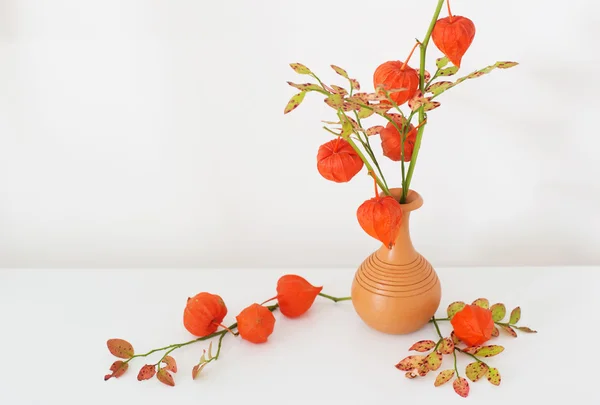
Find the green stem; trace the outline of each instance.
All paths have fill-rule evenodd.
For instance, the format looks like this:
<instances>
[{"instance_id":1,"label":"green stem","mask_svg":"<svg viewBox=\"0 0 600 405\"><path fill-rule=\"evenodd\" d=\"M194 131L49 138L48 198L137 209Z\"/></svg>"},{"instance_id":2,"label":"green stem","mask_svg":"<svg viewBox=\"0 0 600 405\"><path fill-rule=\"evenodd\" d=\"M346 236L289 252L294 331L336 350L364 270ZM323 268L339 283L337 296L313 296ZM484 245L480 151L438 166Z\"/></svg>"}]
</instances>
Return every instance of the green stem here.
<instances>
[{"instance_id":1,"label":"green stem","mask_svg":"<svg viewBox=\"0 0 600 405\"><path fill-rule=\"evenodd\" d=\"M419 88L424 95L425 78L424 76L427 47L430 41L431 35L436 23L445 0L439 0L431 21L428 30L420 48L420 75ZM405 186L403 189L403 197L407 195L410 185L416 164L423 134L424 129L424 125L421 125L418 130L416 139L410 164L405 182ZM426 117L423 106L419 110L419 124L422 124Z\"/></svg>"},{"instance_id":2,"label":"green stem","mask_svg":"<svg viewBox=\"0 0 600 405\"><path fill-rule=\"evenodd\" d=\"M380 177L386 187L389 188L386 181L382 171L374 154L372 150L370 145L369 136L365 134L365 142L363 142L361 138L361 143L371 158L378 171ZM355 110L354 113L359 128L362 128L362 124L357 112ZM356 131L353 132L360 138L360 134ZM351 85L351 95L353 88L351 83Z\"/></svg>"},{"instance_id":3,"label":"green stem","mask_svg":"<svg viewBox=\"0 0 600 405\"><path fill-rule=\"evenodd\" d=\"M440 330L435 317L432 317L431 321L432 321L435 327L437 333L441 340L443 337Z\"/></svg>"},{"instance_id":4,"label":"green stem","mask_svg":"<svg viewBox=\"0 0 600 405\"><path fill-rule=\"evenodd\" d=\"M456 351L456 347L454 351L453 349L454 363L454 367L456 374L457 377L460 377L457 366L457 360Z\"/></svg>"},{"instance_id":5,"label":"green stem","mask_svg":"<svg viewBox=\"0 0 600 405\"><path fill-rule=\"evenodd\" d=\"M434 322L434 320L437 321L448 321L451 319L449 318L433 318L428 322Z\"/></svg>"},{"instance_id":6,"label":"green stem","mask_svg":"<svg viewBox=\"0 0 600 405\"><path fill-rule=\"evenodd\" d=\"M476 360L476 361L485 365L489 368L489 366L484 362L474 355L470 353L466 352L463 350L457 347L455 347L455 350L459 350L458 351L471 357Z\"/></svg>"},{"instance_id":7,"label":"green stem","mask_svg":"<svg viewBox=\"0 0 600 405\"><path fill-rule=\"evenodd\" d=\"M353 298L349 297L334 297L323 293L319 293L318 295L325 298L329 299L335 302L351 300Z\"/></svg>"}]
</instances>

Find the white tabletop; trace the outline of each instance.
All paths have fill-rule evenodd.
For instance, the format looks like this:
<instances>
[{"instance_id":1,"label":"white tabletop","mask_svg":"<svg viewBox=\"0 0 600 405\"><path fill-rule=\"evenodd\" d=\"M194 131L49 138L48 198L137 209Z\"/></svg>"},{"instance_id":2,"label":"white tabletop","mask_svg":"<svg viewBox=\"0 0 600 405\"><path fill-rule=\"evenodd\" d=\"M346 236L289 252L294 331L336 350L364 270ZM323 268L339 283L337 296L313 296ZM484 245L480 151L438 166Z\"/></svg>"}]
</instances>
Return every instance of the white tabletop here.
<instances>
[{"instance_id":1,"label":"white tabletop","mask_svg":"<svg viewBox=\"0 0 600 405\"><path fill-rule=\"evenodd\" d=\"M205 290L222 296L229 310L225 323L230 325L243 307L273 297L278 276L288 273L300 274L316 285L324 285L323 293L340 296L348 295L355 269L237 270L47 270L0 270L0 346L4 355L0 375L0 403L5 404L218 404L368 404L381 401L388 403L462 403L466 400L453 393L451 383L434 389L435 373L410 381L394 365L408 354L409 345L420 339L436 339L435 331L430 324L414 334L401 336L383 335L368 328L357 317L350 302L335 303L319 296L311 310L300 319L287 319L277 312L275 330L266 344L256 345L227 335L220 359L208 365L197 380L191 380L191 370L207 343L197 343L172 352L180 367L171 388L154 379L138 383L136 376L145 359L135 359L124 377L102 381L114 359L105 346L108 338L122 338L131 342L138 353L193 338L182 326L182 313L187 297ZM589 404L600 401L597 352L600 317L600 267L437 269L444 290L438 316L445 316L446 305L455 300L471 301L479 297L523 308L520 323L538 330L538 334L520 334L517 340L503 335L493 342L505 346L505 352L486 360L501 371L502 383L498 388L483 380L471 384L469 399L475 403L498 404L570 400L581 397ZM458 367L461 372L470 361L461 354ZM441 370L452 367L451 357L445 356ZM449 334L450 324L442 324L442 333Z\"/></svg>"}]
</instances>

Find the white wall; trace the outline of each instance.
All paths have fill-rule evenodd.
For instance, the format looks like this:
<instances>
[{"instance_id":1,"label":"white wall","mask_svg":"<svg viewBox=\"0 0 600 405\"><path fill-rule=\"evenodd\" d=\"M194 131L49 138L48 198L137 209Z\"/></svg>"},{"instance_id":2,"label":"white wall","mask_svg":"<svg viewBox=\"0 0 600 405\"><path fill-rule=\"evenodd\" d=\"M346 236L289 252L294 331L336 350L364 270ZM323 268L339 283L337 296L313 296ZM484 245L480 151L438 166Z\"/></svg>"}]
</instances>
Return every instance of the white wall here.
<instances>
[{"instance_id":1,"label":"white wall","mask_svg":"<svg viewBox=\"0 0 600 405\"><path fill-rule=\"evenodd\" d=\"M300 1L0 0L0 267L177 267L355 266L379 245L359 228L355 215L357 206L372 195L371 180L363 173L347 184L328 183L316 171L317 146L330 139L319 121L332 118L332 111L312 93L294 114L283 116L283 107L294 92L285 81L305 81L288 67L289 62L303 62L331 83L339 80L328 64L344 66L367 87L375 67L383 61L404 58L417 37L423 37L436 1L375 0L371 2L354 0ZM412 186L424 196L425 206L413 216L412 229L415 245L435 265L600 264L600 188L598 116L599 23L597 2L580 0L558 3L539 0L453 0L453 12L471 17L478 29L474 43L463 60L463 74L499 60L519 60L520 66L465 83L439 98L443 107L431 112ZM382 160L389 181L397 185L401 176L398 164Z\"/></svg>"}]
</instances>

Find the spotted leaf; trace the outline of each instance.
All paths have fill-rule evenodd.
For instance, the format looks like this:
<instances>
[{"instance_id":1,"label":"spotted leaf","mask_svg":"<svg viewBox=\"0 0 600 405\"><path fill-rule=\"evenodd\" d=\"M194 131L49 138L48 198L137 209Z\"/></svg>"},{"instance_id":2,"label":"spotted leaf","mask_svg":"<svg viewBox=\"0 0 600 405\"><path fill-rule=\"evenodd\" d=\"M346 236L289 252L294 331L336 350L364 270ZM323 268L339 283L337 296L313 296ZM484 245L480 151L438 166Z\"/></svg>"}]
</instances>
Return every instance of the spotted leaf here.
<instances>
[{"instance_id":1,"label":"spotted leaf","mask_svg":"<svg viewBox=\"0 0 600 405\"><path fill-rule=\"evenodd\" d=\"M427 86L426 92L433 93L434 96L437 96L453 86L454 84L453 82L445 81L441 81L431 84L428 88Z\"/></svg>"},{"instance_id":2,"label":"spotted leaf","mask_svg":"<svg viewBox=\"0 0 600 405\"><path fill-rule=\"evenodd\" d=\"M505 61L503 62L496 62L496 64L494 66L498 67L496 68L504 69L516 66L519 64L516 62Z\"/></svg>"},{"instance_id":3,"label":"spotted leaf","mask_svg":"<svg viewBox=\"0 0 600 405\"><path fill-rule=\"evenodd\" d=\"M466 305L465 303L461 301L457 301L450 304L447 309L447 314L450 319L458 312L462 310Z\"/></svg>"},{"instance_id":4,"label":"spotted leaf","mask_svg":"<svg viewBox=\"0 0 600 405\"><path fill-rule=\"evenodd\" d=\"M360 89L360 83L355 79L349 79L350 82L352 86L353 90L359 91Z\"/></svg>"},{"instance_id":5,"label":"spotted leaf","mask_svg":"<svg viewBox=\"0 0 600 405\"><path fill-rule=\"evenodd\" d=\"M472 305L478 306L482 308L487 309L489 308L489 300L485 298L479 298L474 301L473 301Z\"/></svg>"},{"instance_id":6,"label":"spotted leaf","mask_svg":"<svg viewBox=\"0 0 600 405\"><path fill-rule=\"evenodd\" d=\"M491 334L492 337L498 337L499 335L499 331L497 327L495 325L494 327Z\"/></svg>"},{"instance_id":7,"label":"spotted leaf","mask_svg":"<svg viewBox=\"0 0 600 405\"><path fill-rule=\"evenodd\" d=\"M192 372L192 378L195 379L199 375L202 370L208 363L205 362L205 363L198 364L193 367Z\"/></svg>"},{"instance_id":8,"label":"spotted leaf","mask_svg":"<svg viewBox=\"0 0 600 405\"><path fill-rule=\"evenodd\" d=\"M453 330L451 333L451 338L455 346L459 344L460 343L460 339L458 338L454 332Z\"/></svg>"},{"instance_id":9,"label":"spotted leaf","mask_svg":"<svg viewBox=\"0 0 600 405\"><path fill-rule=\"evenodd\" d=\"M500 385L501 381L501 376L497 368L490 367L487 373L487 378L489 382L496 386Z\"/></svg>"},{"instance_id":10,"label":"spotted leaf","mask_svg":"<svg viewBox=\"0 0 600 405\"><path fill-rule=\"evenodd\" d=\"M111 374L108 374L104 376L104 381L106 381L110 379L111 378L118 378L122 376L127 370L129 365L126 363L120 360L118 360L113 363L110 367Z\"/></svg>"},{"instance_id":11,"label":"spotted leaf","mask_svg":"<svg viewBox=\"0 0 600 405\"><path fill-rule=\"evenodd\" d=\"M405 358L395 365L396 368L403 371L409 371L416 368L424 361L425 357L426 356L416 355L412 355Z\"/></svg>"},{"instance_id":12,"label":"spotted leaf","mask_svg":"<svg viewBox=\"0 0 600 405\"><path fill-rule=\"evenodd\" d=\"M303 101L306 94L306 93L307 92L303 91L292 97L286 106L284 110L284 114L286 114L292 111L298 107L302 102Z\"/></svg>"},{"instance_id":13,"label":"spotted leaf","mask_svg":"<svg viewBox=\"0 0 600 405\"><path fill-rule=\"evenodd\" d=\"M521 317L521 311L520 307L516 307L511 311L509 323L512 325L518 323Z\"/></svg>"},{"instance_id":14,"label":"spotted leaf","mask_svg":"<svg viewBox=\"0 0 600 405\"><path fill-rule=\"evenodd\" d=\"M309 68L308 69L305 65L298 63L291 63L290 66L296 73L302 74L306 74L311 75L312 73Z\"/></svg>"},{"instance_id":15,"label":"spotted leaf","mask_svg":"<svg viewBox=\"0 0 600 405\"><path fill-rule=\"evenodd\" d=\"M436 67L439 69L443 68L449 63L449 59L445 56L437 59L436 60Z\"/></svg>"},{"instance_id":16,"label":"spotted leaf","mask_svg":"<svg viewBox=\"0 0 600 405\"><path fill-rule=\"evenodd\" d=\"M439 369L442 363L442 355L436 351L432 351L426 358L429 369L434 371Z\"/></svg>"},{"instance_id":17,"label":"spotted leaf","mask_svg":"<svg viewBox=\"0 0 600 405\"><path fill-rule=\"evenodd\" d=\"M171 371L175 373L177 372L177 366L176 362L174 358L170 356L167 356L161 361L166 364L165 365L164 367L167 371Z\"/></svg>"},{"instance_id":18,"label":"spotted leaf","mask_svg":"<svg viewBox=\"0 0 600 405\"><path fill-rule=\"evenodd\" d=\"M107 342L107 346L111 354L119 358L128 359L134 355L134 350L132 345L128 342L122 339L109 339Z\"/></svg>"},{"instance_id":19,"label":"spotted leaf","mask_svg":"<svg viewBox=\"0 0 600 405\"><path fill-rule=\"evenodd\" d=\"M335 85L331 85L331 87L334 91L335 94L338 94L342 96L346 96L348 94L347 90L339 86Z\"/></svg>"},{"instance_id":20,"label":"spotted leaf","mask_svg":"<svg viewBox=\"0 0 600 405\"><path fill-rule=\"evenodd\" d=\"M525 326L514 326L519 330L528 333L537 333L537 331Z\"/></svg>"},{"instance_id":21,"label":"spotted leaf","mask_svg":"<svg viewBox=\"0 0 600 405\"><path fill-rule=\"evenodd\" d=\"M444 338L440 346L440 350L442 354L452 354L454 350L454 343L452 339L450 338Z\"/></svg>"},{"instance_id":22,"label":"spotted leaf","mask_svg":"<svg viewBox=\"0 0 600 405\"><path fill-rule=\"evenodd\" d=\"M405 377L411 379L413 379L417 377L419 375L417 374L413 371L409 371L405 373Z\"/></svg>"},{"instance_id":23,"label":"spotted leaf","mask_svg":"<svg viewBox=\"0 0 600 405\"><path fill-rule=\"evenodd\" d=\"M326 104L335 109L342 108L344 104L342 95L337 94L332 94L329 96L324 100Z\"/></svg>"},{"instance_id":24,"label":"spotted leaf","mask_svg":"<svg viewBox=\"0 0 600 405\"><path fill-rule=\"evenodd\" d=\"M427 361L421 361L423 362L419 363L417 368L416 371L419 376L426 376L429 371L430 371L429 364Z\"/></svg>"},{"instance_id":25,"label":"spotted leaf","mask_svg":"<svg viewBox=\"0 0 600 405\"><path fill-rule=\"evenodd\" d=\"M421 340L412 345L408 350L412 350L420 352L425 352L430 350L435 347L436 342L429 340Z\"/></svg>"},{"instance_id":26,"label":"spotted leaf","mask_svg":"<svg viewBox=\"0 0 600 405\"><path fill-rule=\"evenodd\" d=\"M138 381L148 380L152 378L153 378L156 373L156 369L154 365L145 364L140 370L137 377Z\"/></svg>"},{"instance_id":27,"label":"spotted leaf","mask_svg":"<svg viewBox=\"0 0 600 405\"><path fill-rule=\"evenodd\" d=\"M506 313L506 309L505 305L501 303L497 303L497 304L492 305L490 309L492 312L492 317L494 322L498 322L502 320L505 317Z\"/></svg>"},{"instance_id":28,"label":"spotted leaf","mask_svg":"<svg viewBox=\"0 0 600 405\"><path fill-rule=\"evenodd\" d=\"M454 375L455 371L451 369L441 371L436 378L434 385L436 387L440 386L449 381Z\"/></svg>"},{"instance_id":29,"label":"spotted leaf","mask_svg":"<svg viewBox=\"0 0 600 405\"><path fill-rule=\"evenodd\" d=\"M509 326L505 325L500 325L502 329L508 333L510 335L516 338L517 336L517 334L513 328Z\"/></svg>"},{"instance_id":30,"label":"spotted leaf","mask_svg":"<svg viewBox=\"0 0 600 405\"><path fill-rule=\"evenodd\" d=\"M467 397L469 393L469 386L468 382L465 378L461 377L459 377L455 379L453 383L453 387L456 393L462 397Z\"/></svg>"},{"instance_id":31,"label":"spotted leaf","mask_svg":"<svg viewBox=\"0 0 600 405\"><path fill-rule=\"evenodd\" d=\"M331 65L332 69L338 74L347 79L349 79L347 72L342 68L335 65Z\"/></svg>"},{"instance_id":32,"label":"spotted leaf","mask_svg":"<svg viewBox=\"0 0 600 405\"><path fill-rule=\"evenodd\" d=\"M476 382L487 374L488 370L488 366L481 362L474 362L467 365L465 372L467 376L471 381Z\"/></svg>"},{"instance_id":33,"label":"spotted leaf","mask_svg":"<svg viewBox=\"0 0 600 405\"><path fill-rule=\"evenodd\" d=\"M316 84L308 83L298 84L288 81L287 83L291 86L300 90L304 92L311 91L317 91L322 90L320 86Z\"/></svg>"},{"instance_id":34,"label":"spotted leaf","mask_svg":"<svg viewBox=\"0 0 600 405\"><path fill-rule=\"evenodd\" d=\"M173 377L165 368L161 368L157 373L156 375L158 380L164 384L171 386L175 386L175 383Z\"/></svg>"},{"instance_id":35,"label":"spotted leaf","mask_svg":"<svg viewBox=\"0 0 600 405\"><path fill-rule=\"evenodd\" d=\"M455 66L451 66L451 67L444 68L439 71L438 76L451 76L457 73L459 69L459 68Z\"/></svg>"},{"instance_id":36,"label":"spotted leaf","mask_svg":"<svg viewBox=\"0 0 600 405\"><path fill-rule=\"evenodd\" d=\"M463 351L463 352L471 354L475 354L481 347L482 346L470 346L472 347L467 347L461 350Z\"/></svg>"},{"instance_id":37,"label":"spotted leaf","mask_svg":"<svg viewBox=\"0 0 600 405\"><path fill-rule=\"evenodd\" d=\"M357 113L359 118L362 119L367 118L374 114L374 113L373 109L361 107Z\"/></svg>"},{"instance_id":38,"label":"spotted leaf","mask_svg":"<svg viewBox=\"0 0 600 405\"><path fill-rule=\"evenodd\" d=\"M496 355L499 354L504 351L504 347L499 345L487 345L489 346L484 346L478 349L474 354L483 357L491 357Z\"/></svg>"},{"instance_id":39,"label":"spotted leaf","mask_svg":"<svg viewBox=\"0 0 600 405\"><path fill-rule=\"evenodd\" d=\"M375 126L368 128L365 133L369 136L375 135L380 133L384 128L383 126Z\"/></svg>"}]
</instances>

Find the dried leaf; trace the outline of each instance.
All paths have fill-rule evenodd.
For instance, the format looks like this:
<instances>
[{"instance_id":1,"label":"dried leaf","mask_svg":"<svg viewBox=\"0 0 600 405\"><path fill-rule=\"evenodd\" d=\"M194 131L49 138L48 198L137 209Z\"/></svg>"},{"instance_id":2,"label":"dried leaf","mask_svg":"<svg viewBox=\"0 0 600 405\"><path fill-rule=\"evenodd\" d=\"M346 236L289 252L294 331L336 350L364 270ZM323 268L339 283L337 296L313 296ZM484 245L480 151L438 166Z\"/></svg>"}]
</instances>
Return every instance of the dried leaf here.
<instances>
[{"instance_id":1,"label":"dried leaf","mask_svg":"<svg viewBox=\"0 0 600 405\"><path fill-rule=\"evenodd\" d=\"M349 79L349 80L351 83L353 90L359 91L360 89L360 83L355 79Z\"/></svg>"},{"instance_id":2,"label":"dried leaf","mask_svg":"<svg viewBox=\"0 0 600 405\"><path fill-rule=\"evenodd\" d=\"M127 370L129 365L126 363L120 360L118 360L113 363L110 367L111 374L108 374L104 376L104 381L106 381L110 379L111 378L118 378L122 376Z\"/></svg>"},{"instance_id":3,"label":"dried leaf","mask_svg":"<svg viewBox=\"0 0 600 405\"><path fill-rule=\"evenodd\" d=\"M374 114L374 111L371 109L361 107L359 111L358 112L358 117L361 119L367 118Z\"/></svg>"},{"instance_id":4,"label":"dried leaf","mask_svg":"<svg viewBox=\"0 0 600 405\"><path fill-rule=\"evenodd\" d=\"M449 381L454 375L455 371L451 369L441 371L436 378L434 385L436 387L440 386Z\"/></svg>"},{"instance_id":5,"label":"dried leaf","mask_svg":"<svg viewBox=\"0 0 600 405\"><path fill-rule=\"evenodd\" d=\"M496 62L496 64L494 66L501 69L504 69L516 66L519 64L516 62L505 61L503 62Z\"/></svg>"},{"instance_id":6,"label":"dried leaf","mask_svg":"<svg viewBox=\"0 0 600 405\"><path fill-rule=\"evenodd\" d=\"M331 85L331 87L334 91L335 94L338 94L342 96L346 96L348 94L347 90L339 86L335 85Z\"/></svg>"},{"instance_id":7,"label":"dried leaf","mask_svg":"<svg viewBox=\"0 0 600 405\"><path fill-rule=\"evenodd\" d=\"M363 93L356 93L352 96L347 98L347 101L359 102L363 104L368 104L369 99L368 98L368 93L367 93L361 92Z\"/></svg>"},{"instance_id":8,"label":"dried leaf","mask_svg":"<svg viewBox=\"0 0 600 405\"><path fill-rule=\"evenodd\" d=\"M287 83L291 86L300 90L304 92L311 91L317 91L322 90L320 86L316 84L308 83L298 84L288 81Z\"/></svg>"},{"instance_id":9,"label":"dried leaf","mask_svg":"<svg viewBox=\"0 0 600 405\"><path fill-rule=\"evenodd\" d=\"M429 369L434 371L439 369L442 363L443 359L442 360L442 355L436 351L433 351L426 357Z\"/></svg>"},{"instance_id":10,"label":"dried leaf","mask_svg":"<svg viewBox=\"0 0 600 405\"><path fill-rule=\"evenodd\" d=\"M466 374L469 379L474 382L478 381L480 379L486 375L488 371L487 365L481 362L474 362L467 365L466 370Z\"/></svg>"},{"instance_id":11,"label":"dried leaf","mask_svg":"<svg viewBox=\"0 0 600 405\"><path fill-rule=\"evenodd\" d=\"M474 301L473 301L472 305L478 306L482 308L487 309L489 308L489 300L485 298L479 298Z\"/></svg>"},{"instance_id":12,"label":"dried leaf","mask_svg":"<svg viewBox=\"0 0 600 405\"><path fill-rule=\"evenodd\" d=\"M461 377L459 377L453 381L453 387L456 393L462 397L467 397L469 393L469 386L468 382L465 378Z\"/></svg>"},{"instance_id":13,"label":"dried leaf","mask_svg":"<svg viewBox=\"0 0 600 405\"><path fill-rule=\"evenodd\" d=\"M524 332L529 333L537 333L537 331L535 330L530 329L529 327L523 326L516 326L517 329Z\"/></svg>"},{"instance_id":14,"label":"dried leaf","mask_svg":"<svg viewBox=\"0 0 600 405\"><path fill-rule=\"evenodd\" d=\"M153 378L156 373L156 369L154 365L145 364L140 370L137 377L138 381L148 380L149 379Z\"/></svg>"},{"instance_id":15,"label":"dried leaf","mask_svg":"<svg viewBox=\"0 0 600 405\"><path fill-rule=\"evenodd\" d=\"M450 338L444 338L440 346L440 349L441 353L446 354L452 354L454 350L454 343L452 339Z\"/></svg>"},{"instance_id":16,"label":"dried leaf","mask_svg":"<svg viewBox=\"0 0 600 405\"><path fill-rule=\"evenodd\" d=\"M440 70L440 71L438 74L438 76L451 76L457 73L459 69L459 68L455 66L450 66L452 67L445 68Z\"/></svg>"},{"instance_id":17,"label":"dried leaf","mask_svg":"<svg viewBox=\"0 0 600 405\"><path fill-rule=\"evenodd\" d=\"M381 114L385 113L390 110L393 106L389 103L382 103L384 102L377 104L371 104L370 106L374 111L376 113Z\"/></svg>"},{"instance_id":18,"label":"dried leaf","mask_svg":"<svg viewBox=\"0 0 600 405\"><path fill-rule=\"evenodd\" d=\"M418 355L412 355L405 358L395 365L396 368L403 371L409 371L416 368L421 364L422 364L425 358L424 356Z\"/></svg>"},{"instance_id":19,"label":"dried leaf","mask_svg":"<svg viewBox=\"0 0 600 405\"><path fill-rule=\"evenodd\" d=\"M454 332L453 330L451 333L451 337L453 342L455 346L459 344L460 343L460 339L458 338Z\"/></svg>"},{"instance_id":20,"label":"dried leaf","mask_svg":"<svg viewBox=\"0 0 600 405\"><path fill-rule=\"evenodd\" d=\"M312 74L312 72L307 67L302 64L298 63L291 63L290 66L296 73L303 74Z\"/></svg>"},{"instance_id":21,"label":"dried leaf","mask_svg":"<svg viewBox=\"0 0 600 405\"><path fill-rule=\"evenodd\" d=\"M284 110L284 114L286 114L290 112L299 106L302 102L306 94L306 92L302 91L292 97L286 106Z\"/></svg>"},{"instance_id":22,"label":"dried leaf","mask_svg":"<svg viewBox=\"0 0 600 405\"><path fill-rule=\"evenodd\" d=\"M413 371L409 371L405 373L405 377L411 379L413 379L417 377L418 375Z\"/></svg>"},{"instance_id":23,"label":"dried leaf","mask_svg":"<svg viewBox=\"0 0 600 405\"><path fill-rule=\"evenodd\" d=\"M505 325L500 325L502 329L512 336L516 338L517 336L517 334L515 330L509 326Z\"/></svg>"},{"instance_id":24,"label":"dried leaf","mask_svg":"<svg viewBox=\"0 0 600 405\"><path fill-rule=\"evenodd\" d=\"M499 345L487 345L489 346L484 346L479 349L474 354L483 357L491 357L496 355L499 354L504 351L504 347Z\"/></svg>"},{"instance_id":25,"label":"dried leaf","mask_svg":"<svg viewBox=\"0 0 600 405\"><path fill-rule=\"evenodd\" d=\"M496 386L500 385L501 381L501 376L497 368L490 367L487 373L487 378L489 382Z\"/></svg>"},{"instance_id":26,"label":"dried leaf","mask_svg":"<svg viewBox=\"0 0 600 405\"><path fill-rule=\"evenodd\" d=\"M211 341L209 345L208 352L208 358L211 359L213 358L212 351L212 346L213 342Z\"/></svg>"},{"instance_id":27,"label":"dried leaf","mask_svg":"<svg viewBox=\"0 0 600 405\"><path fill-rule=\"evenodd\" d=\"M463 352L471 354L475 354L481 347L482 346L470 346L472 347L467 347L462 349Z\"/></svg>"},{"instance_id":28,"label":"dried leaf","mask_svg":"<svg viewBox=\"0 0 600 405\"><path fill-rule=\"evenodd\" d=\"M447 81L441 81L432 84L426 89L426 93L427 92L433 93L434 96L437 96L453 86L454 84L453 82Z\"/></svg>"},{"instance_id":29,"label":"dried leaf","mask_svg":"<svg viewBox=\"0 0 600 405\"><path fill-rule=\"evenodd\" d=\"M174 358L170 356L167 356L161 361L166 364L164 368L168 371L171 371L175 373L177 372L177 366L176 362Z\"/></svg>"},{"instance_id":30,"label":"dried leaf","mask_svg":"<svg viewBox=\"0 0 600 405\"><path fill-rule=\"evenodd\" d=\"M520 307L515 307L511 312L510 317L509 324L513 325L519 322L519 321L521 317L521 311Z\"/></svg>"},{"instance_id":31,"label":"dried leaf","mask_svg":"<svg viewBox=\"0 0 600 405\"><path fill-rule=\"evenodd\" d=\"M497 327L495 325L494 328L493 328L491 336L494 337L498 337L499 335L499 331Z\"/></svg>"},{"instance_id":32,"label":"dried leaf","mask_svg":"<svg viewBox=\"0 0 600 405\"><path fill-rule=\"evenodd\" d=\"M163 383L170 386L175 386L174 380L172 376L165 368L161 368L157 373L156 375L158 380Z\"/></svg>"},{"instance_id":33,"label":"dried leaf","mask_svg":"<svg viewBox=\"0 0 600 405\"><path fill-rule=\"evenodd\" d=\"M492 317L494 322L498 322L502 320L505 317L506 313L506 309L505 305L501 303L497 303L497 304L492 305L490 309L492 312Z\"/></svg>"},{"instance_id":34,"label":"dried leaf","mask_svg":"<svg viewBox=\"0 0 600 405\"><path fill-rule=\"evenodd\" d=\"M349 79L347 72L342 68L335 65L331 65L331 66L336 73L342 76L347 79Z\"/></svg>"},{"instance_id":35,"label":"dried leaf","mask_svg":"<svg viewBox=\"0 0 600 405\"><path fill-rule=\"evenodd\" d=\"M383 126L377 125L379 126L374 126L367 129L365 133L369 136L375 135L380 133L384 128Z\"/></svg>"},{"instance_id":36,"label":"dried leaf","mask_svg":"<svg viewBox=\"0 0 600 405\"><path fill-rule=\"evenodd\" d=\"M128 342L122 339L109 339L107 342L107 346L111 354L119 358L128 359L134 355L134 350L132 345Z\"/></svg>"},{"instance_id":37,"label":"dried leaf","mask_svg":"<svg viewBox=\"0 0 600 405\"><path fill-rule=\"evenodd\" d=\"M199 364L193 367L192 374L192 378L195 379L199 375L202 370L208 363L201 363L203 364Z\"/></svg>"},{"instance_id":38,"label":"dried leaf","mask_svg":"<svg viewBox=\"0 0 600 405\"><path fill-rule=\"evenodd\" d=\"M440 69L445 67L449 62L449 59L445 56L437 59L436 60L436 67Z\"/></svg>"},{"instance_id":39,"label":"dried leaf","mask_svg":"<svg viewBox=\"0 0 600 405\"><path fill-rule=\"evenodd\" d=\"M420 352L425 352L434 348L436 344L434 341L428 340L422 340L413 344L409 349L409 351L412 350Z\"/></svg>"},{"instance_id":40,"label":"dried leaf","mask_svg":"<svg viewBox=\"0 0 600 405\"><path fill-rule=\"evenodd\" d=\"M462 310L466 305L463 301L457 301L450 304L447 309L447 314L450 319L458 312Z\"/></svg>"}]
</instances>

